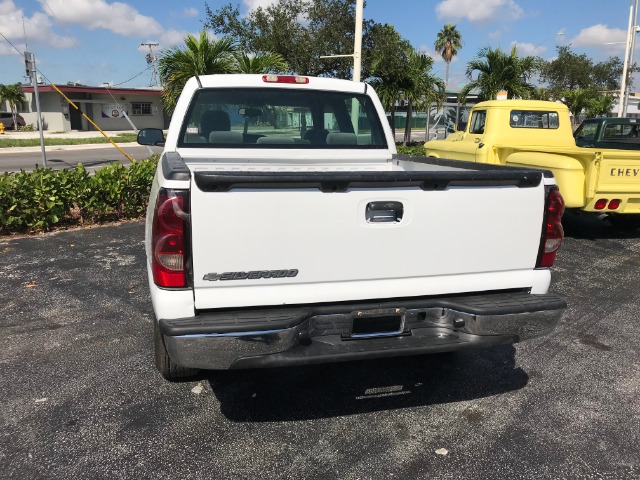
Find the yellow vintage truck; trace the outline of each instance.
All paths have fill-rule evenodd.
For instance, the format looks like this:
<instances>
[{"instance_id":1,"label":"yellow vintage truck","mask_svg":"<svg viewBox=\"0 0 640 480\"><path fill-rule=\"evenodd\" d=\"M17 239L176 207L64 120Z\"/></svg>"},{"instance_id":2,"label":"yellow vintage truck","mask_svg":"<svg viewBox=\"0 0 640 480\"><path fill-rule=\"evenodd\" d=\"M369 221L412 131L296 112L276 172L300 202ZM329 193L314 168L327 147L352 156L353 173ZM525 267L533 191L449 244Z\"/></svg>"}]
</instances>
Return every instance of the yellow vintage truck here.
<instances>
[{"instance_id":1,"label":"yellow vintage truck","mask_svg":"<svg viewBox=\"0 0 640 480\"><path fill-rule=\"evenodd\" d=\"M569 111L565 105L555 102L527 100L496 100L478 103L470 112L469 120L463 130L450 134L446 139L428 141L424 146L426 156L529 168L533 167L553 171L567 208L603 214L615 226L630 228L640 228L640 151L577 147L572 132Z\"/></svg>"}]
</instances>

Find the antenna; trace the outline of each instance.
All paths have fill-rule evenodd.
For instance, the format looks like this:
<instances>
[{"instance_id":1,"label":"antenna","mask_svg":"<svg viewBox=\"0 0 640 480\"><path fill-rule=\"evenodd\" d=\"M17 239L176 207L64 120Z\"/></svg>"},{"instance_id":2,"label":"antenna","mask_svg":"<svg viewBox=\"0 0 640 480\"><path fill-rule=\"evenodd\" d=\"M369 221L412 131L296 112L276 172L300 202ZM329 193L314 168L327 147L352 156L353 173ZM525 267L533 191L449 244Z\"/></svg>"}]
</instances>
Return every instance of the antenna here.
<instances>
[{"instance_id":1,"label":"antenna","mask_svg":"<svg viewBox=\"0 0 640 480\"><path fill-rule=\"evenodd\" d=\"M27 39L26 32L25 24L24 19L24 15L22 15L23 33L24 33L25 45L25 51L29 50L28 49Z\"/></svg>"},{"instance_id":2,"label":"antenna","mask_svg":"<svg viewBox=\"0 0 640 480\"><path fill-rule=\"evenodd\" d=\"M152 67L152 77L151 81L150 86L158 86L158 77L156 65L157 58L153 52L153 48L159 46L159 43L141 43L140 46L145 46L149 48L149 53L145 56L147 64Z\"/></svg>"}]
</instances>

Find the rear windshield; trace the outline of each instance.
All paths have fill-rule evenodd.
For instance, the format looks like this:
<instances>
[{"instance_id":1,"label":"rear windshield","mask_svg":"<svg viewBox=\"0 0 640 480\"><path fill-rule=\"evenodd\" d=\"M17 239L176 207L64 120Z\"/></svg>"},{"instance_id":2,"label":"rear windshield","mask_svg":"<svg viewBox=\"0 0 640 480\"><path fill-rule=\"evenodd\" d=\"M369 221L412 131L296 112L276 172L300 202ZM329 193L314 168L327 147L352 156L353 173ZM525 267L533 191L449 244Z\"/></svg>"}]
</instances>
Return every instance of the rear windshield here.
<instances>
[{"instance_id":1,"label":"rear windshield","mask_svg":"<svg viewBox=\"0 0 640 480\"><path fill-rule=\"evenodd\" d=\"M513 128L525 128L548 129L555 129L559 128L559 118L557 112L549 111L532 111L512 110L510 114L510 126Z\"/></svg>"},{"instance_id":2,"label":"rear windshield","mask_svg":"<svg viewBox=\"0 0 640 480\"><path fill-rule=\"evenodd\" d=\"M638 126L635 124L623 124L612 122L606 122L604 126L603 139L608 141L613 140L623 139L638 138Z\"/></svg>"},{"instance_id":3,"label":"rear windshield","mask_svg":"<svg viewBox=\"0 0 640 480\"><path fill-rule=\"evenodd\" d=\"M178 147L269 148L311 149L320 148L374 149L388 148L379 117L370 98L365 95L310 90L242 88L231 89L203 89L195 93L178 141Z\"/></svg>"}]
</instances>

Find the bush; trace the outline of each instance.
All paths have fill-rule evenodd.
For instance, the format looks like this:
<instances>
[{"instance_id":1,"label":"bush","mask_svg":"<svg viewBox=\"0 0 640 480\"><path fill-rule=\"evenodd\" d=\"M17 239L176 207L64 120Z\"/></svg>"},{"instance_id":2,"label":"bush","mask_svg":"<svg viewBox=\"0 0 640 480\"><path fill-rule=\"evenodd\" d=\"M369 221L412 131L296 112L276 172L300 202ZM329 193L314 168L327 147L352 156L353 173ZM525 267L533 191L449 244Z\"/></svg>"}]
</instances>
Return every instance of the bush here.
<instances>
[{"instance_id":1,"label":"bush","mask_svg":"<svg viewBox=\"0 0 640 480\"><path fill-rule=\"evenodd\" d=\"M420 142L413 142L407 146L397 145L396 147L399 154L415 156L425 156L424 143Z\"/></svg>"},{"instance_id":2,"label":"bush","mask_svg":"<svg viewBox=\"0 0 640 480\"><path fill-rule=\"evenodd\" d=\"M39 168L32 172L3 173L0 177L0 234L42 232L57 227L126 219L141 218L145 213L150 189L157 163L157 156L145 160L132 162L128 168L116 162L104 167L91 176L81 164L71 170L53 170L49 168Z\"/></svg>"}]
</instances>

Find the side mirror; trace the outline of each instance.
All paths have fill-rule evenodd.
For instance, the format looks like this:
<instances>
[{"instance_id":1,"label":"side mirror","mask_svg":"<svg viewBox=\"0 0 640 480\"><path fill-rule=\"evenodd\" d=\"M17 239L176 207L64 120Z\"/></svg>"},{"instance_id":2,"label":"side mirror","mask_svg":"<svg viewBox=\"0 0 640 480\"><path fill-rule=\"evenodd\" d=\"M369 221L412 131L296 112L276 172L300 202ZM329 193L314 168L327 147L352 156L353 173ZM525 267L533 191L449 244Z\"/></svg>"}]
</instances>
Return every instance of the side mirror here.
<instances>
[{"instance_id":1,"label":"side mirror","mask_svg":"<svg viewBox=\"0 0 640 480\"><path fill-rule=\"evenodd\" d=\"M164 146L165 142L164 134L161 129L153 128L146 128L139 131L137 137L137 141L140 145L155 146Z\"/></svg>"}]
</instances>

